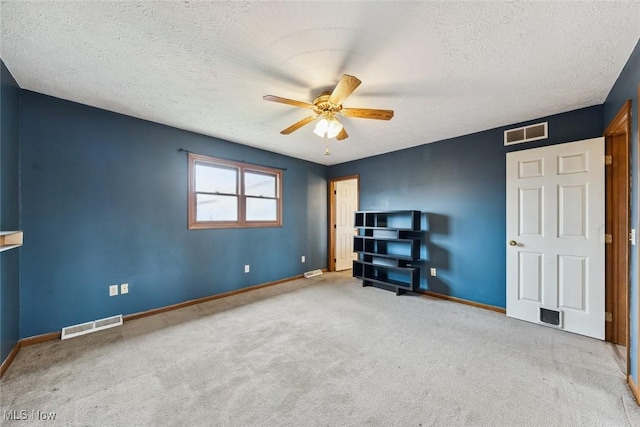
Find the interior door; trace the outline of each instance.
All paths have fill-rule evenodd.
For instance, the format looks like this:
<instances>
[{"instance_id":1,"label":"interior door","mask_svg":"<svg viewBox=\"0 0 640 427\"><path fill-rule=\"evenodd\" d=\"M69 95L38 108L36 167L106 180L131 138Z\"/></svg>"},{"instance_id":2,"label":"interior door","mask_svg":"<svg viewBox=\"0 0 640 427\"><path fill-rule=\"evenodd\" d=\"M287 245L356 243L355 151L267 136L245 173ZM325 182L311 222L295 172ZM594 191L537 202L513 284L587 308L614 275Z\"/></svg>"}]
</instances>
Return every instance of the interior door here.
<instances>
[{"instance_id":1,"label":"interior door","mask_svg":"<svg viewBox=\"0 0 640 427\"><path fill-rule=\"evenodd\" d=\"M336 248L335 247L336 260L335 267L336 271L344 270L352 268L352 261L357 257L353 250L353 237L355 233L354 222L354 213L358 207L358 181L355 179L336 181Z\"/></svg>"},{"instance_id":2,"label":"interior door","mask_svg":"<svg viewBox=\"0 0 640 427\"><path fill-rule=\"evenodd\" d=\"M605 299L604 272L605 246L604 137L516 152L507 153L507 304L507 316L555 327L572 332L604 340L605 323L604 312Z\"/></svg>"}]
</instances>

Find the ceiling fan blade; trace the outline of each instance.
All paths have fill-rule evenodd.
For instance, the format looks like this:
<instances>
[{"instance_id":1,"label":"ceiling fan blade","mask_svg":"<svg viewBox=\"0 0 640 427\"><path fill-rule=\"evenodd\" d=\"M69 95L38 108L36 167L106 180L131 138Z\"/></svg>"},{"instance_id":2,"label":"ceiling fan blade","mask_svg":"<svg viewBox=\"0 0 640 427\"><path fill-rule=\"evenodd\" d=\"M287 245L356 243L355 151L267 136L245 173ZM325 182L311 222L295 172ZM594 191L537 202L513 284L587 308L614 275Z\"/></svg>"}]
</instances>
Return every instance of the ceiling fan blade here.
<instances>
[{"instance_id":1,"label":"ceiling fan blade","mask_svg":"<svg viewBox=\"0 0 640 427\"><path fill-rule=\"evenodd\" d=\"M339 134L336 137L337 140L343 140L349 137L346 131L343 126L343 128Z\"/></svg>"},{"instance_id":2,"label":"ceiling fan blade","mask_svg":"<svg viewBox=\"0 0 640 427\"><path fill-rule=\"evenodd\" d=\"M291 105L303 108L307 108L309 109L314 107L314 105L310 103L299 101L289 99L271 95L265 95L264 97L263 95L263 100Z\"/></svg>"},{"instance_id":3,"label":"ceiling fan blade","mask_svg":"<svg viewBox=\"0 0 640 427\"><path fill-rule=\"evenodd\" d=\"M287 135L297 130L307 124L315 120L318 117L315 115L308 117L299 121L295 123L289 127L281 131L280 133L284 135Z\"/></svg>"},{"instance_id":4,"label":"ceiling fan blade","mask_svg":"<svg viewBox=\"0 0 640 427\"><path fill-rule=\"evenodd\" d=\"M346 98L362 83L358 78L350 75L344 74L334 89L329 98L329 102L336 105L341 105Z\"/></svg>"},{"instance_id":5,"label":"ceiling fan blade","mask_svg":"<svg viewBox=\"0 0 640 427\"><path fill-rule=\"evenodd\" d=\"M343 108L340 112L345 116L349 117L360 118L374 119L381 120L390 120L394 115L393 110L368 109L358 108Z\"/></svg>"}]
</instances>

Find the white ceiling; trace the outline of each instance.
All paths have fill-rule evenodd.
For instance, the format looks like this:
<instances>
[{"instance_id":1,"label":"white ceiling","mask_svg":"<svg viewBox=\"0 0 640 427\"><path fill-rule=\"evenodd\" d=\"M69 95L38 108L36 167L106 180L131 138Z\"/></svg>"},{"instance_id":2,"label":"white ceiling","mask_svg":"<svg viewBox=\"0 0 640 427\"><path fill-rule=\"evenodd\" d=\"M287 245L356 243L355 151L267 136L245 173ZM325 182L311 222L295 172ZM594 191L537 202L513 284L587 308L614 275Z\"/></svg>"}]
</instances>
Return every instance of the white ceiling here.
<instances>
[{"instance_id":1,"label":"white ceiling","mask_svg":"<svg viewBox=\"0 0 640 427\"><path fill-rule=\"evenodd\" d=\"M602 104L640 37L640 2L310 2L175 1L171 2L62 2L2 1L0 55L22 88L323 164L330 165L592 105ZM341 142L330 140L331 156L324 156L325 144L308 125L286 137L278 132L310 114L308 110L261 100L267 94L309 102L323 91L332 89L344 73L357 76L363 83L344 103L345 107L394 109L392 121L340 118L351 137Z\"/></svg>"}]
</instances>

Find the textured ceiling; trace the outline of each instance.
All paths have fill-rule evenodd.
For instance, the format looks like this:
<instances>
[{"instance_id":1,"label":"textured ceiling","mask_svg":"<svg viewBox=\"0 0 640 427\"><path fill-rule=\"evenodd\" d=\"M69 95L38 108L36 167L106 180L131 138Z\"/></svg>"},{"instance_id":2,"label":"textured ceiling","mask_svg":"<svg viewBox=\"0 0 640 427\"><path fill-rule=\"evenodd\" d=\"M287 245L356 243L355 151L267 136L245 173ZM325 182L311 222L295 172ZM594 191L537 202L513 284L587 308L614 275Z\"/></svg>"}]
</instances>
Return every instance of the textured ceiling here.
<instances>
[{"instance_id":1,"label":"textured ceiling","mask_svg":"<svg viewBox=\"0 0 640 427\"><path fill-rule=\"evenodd\" d=\"M592 105L603 103L640 36L640 2L487 2L238 2L234 1L116 2L1 2L1 57L22 88L327 165L334 164ZM329 140L332 155L324 156L325 144L308 125L286 137L278 132L310 114L308 110L261 100L267 94L309 102L318 94L334 87L343 73L355 75L364 83L343 103L345 107L394 109L395 115L391 122L341 117L350 137L344 141Z\"/></svg>"}]
</instances>

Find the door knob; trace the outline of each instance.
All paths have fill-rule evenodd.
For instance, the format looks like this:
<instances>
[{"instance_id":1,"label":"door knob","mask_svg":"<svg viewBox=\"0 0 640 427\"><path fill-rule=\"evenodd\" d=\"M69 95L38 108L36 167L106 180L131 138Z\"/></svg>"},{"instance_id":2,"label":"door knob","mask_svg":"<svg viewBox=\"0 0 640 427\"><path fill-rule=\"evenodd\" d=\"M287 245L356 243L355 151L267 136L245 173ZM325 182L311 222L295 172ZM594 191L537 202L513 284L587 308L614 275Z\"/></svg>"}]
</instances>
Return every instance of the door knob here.
<instances>
[{"instance_id":1,"label":"door knob","mask_svg":"<svg viewBox=\"0 0 640 427\"><path fill-rule=\"evenodd\" d=\"M517 242L514 240L510 240L509 243L510 246L517 246Z\"/></svg>"}]
</instances>

